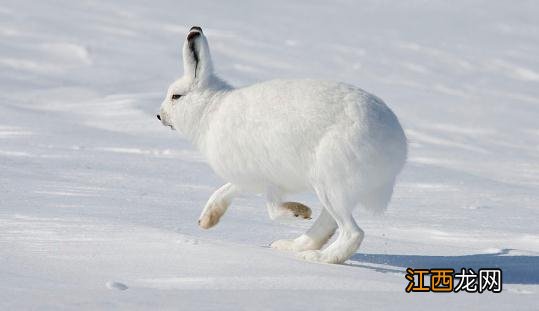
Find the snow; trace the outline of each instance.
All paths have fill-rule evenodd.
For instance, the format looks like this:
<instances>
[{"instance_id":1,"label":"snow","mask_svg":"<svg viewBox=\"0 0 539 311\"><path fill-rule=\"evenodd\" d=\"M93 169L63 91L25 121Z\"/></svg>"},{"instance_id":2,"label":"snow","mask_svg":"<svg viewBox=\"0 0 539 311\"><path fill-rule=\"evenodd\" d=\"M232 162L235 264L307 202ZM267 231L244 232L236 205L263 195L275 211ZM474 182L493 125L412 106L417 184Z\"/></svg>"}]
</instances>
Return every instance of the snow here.
<instances>
[{"instance_id":1,"label":"snow","mask_svg":"<svg viewBox=\"0 0 539 311\"><path fill-rule=\"evenodd\" d=\"M406 309L535 309L539 286L539 87L539 22L539 5L534 1L509 2L495 1L249 1L113 1L36 1L4 0L0 8L0 309L147 309L218 310L259 309L309 310ZM390 208L384 217L357 214L358 222L367 235L358 253L344 265L306 263L289 254L266 247L271 241L300 235L314 220L270 222L261 197L247 196L235 201L218 226L206 232L197 227L198 214L212 191L222 184L195 149L157 121L154 116L170 82L181 75L180 46L190 25L201 25L209 38L217 72L237 87L273 78L318 78L353 83L383 98L399 117L410 140L410 158L398 182ZM503 268L504 286L502 293L467 294L405 293L405 268ZM320 205L310 193L290 198L307 203L318 214Z\"/></svg>"}]
</instances>

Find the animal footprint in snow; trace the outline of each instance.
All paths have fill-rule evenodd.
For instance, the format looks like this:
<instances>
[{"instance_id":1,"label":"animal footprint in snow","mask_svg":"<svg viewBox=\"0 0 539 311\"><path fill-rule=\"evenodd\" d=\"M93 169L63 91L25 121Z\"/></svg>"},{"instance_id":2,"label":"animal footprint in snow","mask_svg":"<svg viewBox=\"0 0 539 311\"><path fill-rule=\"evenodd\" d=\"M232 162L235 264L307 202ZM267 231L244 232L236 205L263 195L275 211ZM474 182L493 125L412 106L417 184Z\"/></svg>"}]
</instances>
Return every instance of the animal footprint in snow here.
<instances>
[{"instance_id":1,"label":"animal footprint in snow","mask_svg":"<svg viewBox=\"0 0 539 311\"><path fill-rule=\"evenodd\" d=\"M186 237L184 238L178 239L176 242L179 244L198 245L199 243L200 242L196 239Z\"/></svg>"},{"instance_id":2,"label":"animal footprint in snow","mask_svg":"<svg viewBox=\"0 0 539 311\"><path fill-rule=\"evenodd\" d=\"M111 289L115 289L123 291L128 289L128 286L122 283L114 281L110 281L106 283L107 288Z\"/></svg>"}]
</instances>

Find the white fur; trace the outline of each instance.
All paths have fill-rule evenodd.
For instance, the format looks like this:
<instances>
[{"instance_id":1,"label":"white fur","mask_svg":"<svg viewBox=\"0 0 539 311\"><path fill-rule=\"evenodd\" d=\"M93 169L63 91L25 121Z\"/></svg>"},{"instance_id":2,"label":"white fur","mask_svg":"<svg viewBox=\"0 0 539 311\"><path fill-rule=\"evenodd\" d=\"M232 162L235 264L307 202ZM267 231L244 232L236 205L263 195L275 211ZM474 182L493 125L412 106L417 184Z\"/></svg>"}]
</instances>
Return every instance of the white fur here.
<instances>
[{"instance_id":1,"label":"white fur","mask_svg":"<svg viewBox=\"0 0 539 311\"><path fill-rule=\"evenodd\" d=\"M352 210L358 206L376 212L383 212L391 197L396 177L405 163L407 152L406 138L397 118L381 99L358 88L344 83L310 80L274 80L234 89L214 75L207 40L201 30L193 28L184 45L184 76L172 84L161 107L160 116L163 124L179 130L204 154L217 174L229 183L214 193L202 213L201 220L223 214L233 197L241 192L267 193L269 214L274 215L283 195L308 190L314 191L323 205L324 209L312 228L295 240L280 240L272 244L273 248L301 251L300 256L309 260L333 263L342 263L355 253L363 238L363 232L352 218ZM338 238L324 250L320 250L338 226L339 232ZM173 94L182 95L180 99L172 100ZM212 212L212 206L219 206L218 210Z\"/></svg>"}]
</instances>

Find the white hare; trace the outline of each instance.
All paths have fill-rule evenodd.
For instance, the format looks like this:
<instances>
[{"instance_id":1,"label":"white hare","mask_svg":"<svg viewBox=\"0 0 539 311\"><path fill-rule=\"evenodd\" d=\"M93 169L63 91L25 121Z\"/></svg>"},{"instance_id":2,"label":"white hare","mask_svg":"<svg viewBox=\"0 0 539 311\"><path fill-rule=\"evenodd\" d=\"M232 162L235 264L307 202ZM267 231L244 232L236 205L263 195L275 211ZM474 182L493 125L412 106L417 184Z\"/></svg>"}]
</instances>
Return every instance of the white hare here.
<instances>
[{"instance_id":1,"label":"white hare","mask_svg":"<svg viewBox=\"0 0 539 311\"><path fill-rule=\"evenodd\" d=\"M284 195L308 190L315 192L323 206L321 213L311 228L296 239L274 241L271 246L278 249L298 251L300 257L308 260L330 263L342 263L352 256L359 247L364 235L352 216L353 209L358 206L376 212L384 212L392 194L396 177L404 165L407 155L407 140L398 119L381 99L356 87L342 83L311 80L275 80L235 89L214 74L207 40L200 27L192 27L183 46L184 76L170 86L157 118L165 125L181 131L205 156L215 172L228 182L212 194L198 221L201 227L208 228L216 224L235 196L242 192L266 193L268 212L272 218L288 212L281 201ZM335 241L324 250L320 250L338 228L339 232Z\"/></svg>"}]
</instances>

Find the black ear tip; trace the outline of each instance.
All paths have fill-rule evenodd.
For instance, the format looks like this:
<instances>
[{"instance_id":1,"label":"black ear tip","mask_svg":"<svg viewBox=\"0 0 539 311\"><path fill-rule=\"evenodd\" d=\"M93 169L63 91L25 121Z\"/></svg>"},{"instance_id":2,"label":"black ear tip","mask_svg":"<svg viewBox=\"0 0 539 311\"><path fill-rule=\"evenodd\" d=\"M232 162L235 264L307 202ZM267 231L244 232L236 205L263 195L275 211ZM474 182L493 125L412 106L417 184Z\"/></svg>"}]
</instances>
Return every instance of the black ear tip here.
<instances>
[{"instance_id":1,"label":"black ear tip","mask_svg":"<svg viewBox=\"0 0 539 311\"><path fill-rule=\"evenodd\" d=\"M188 42L189 41L195 38L200 36L202 34L199 32L190 32L187 37Z\"/></svg>"},{"instance_id":2,"label":"black ear tip","mask_svg":"<svg viewBox=\"0 0 539 311\"><path fill-rule=\"evenodd\" d=\"M197 26L192 26L194 27L191 27L190 31L196 30L202 33L203 32L201 27Z\"/></svg>"}]
</instances>

